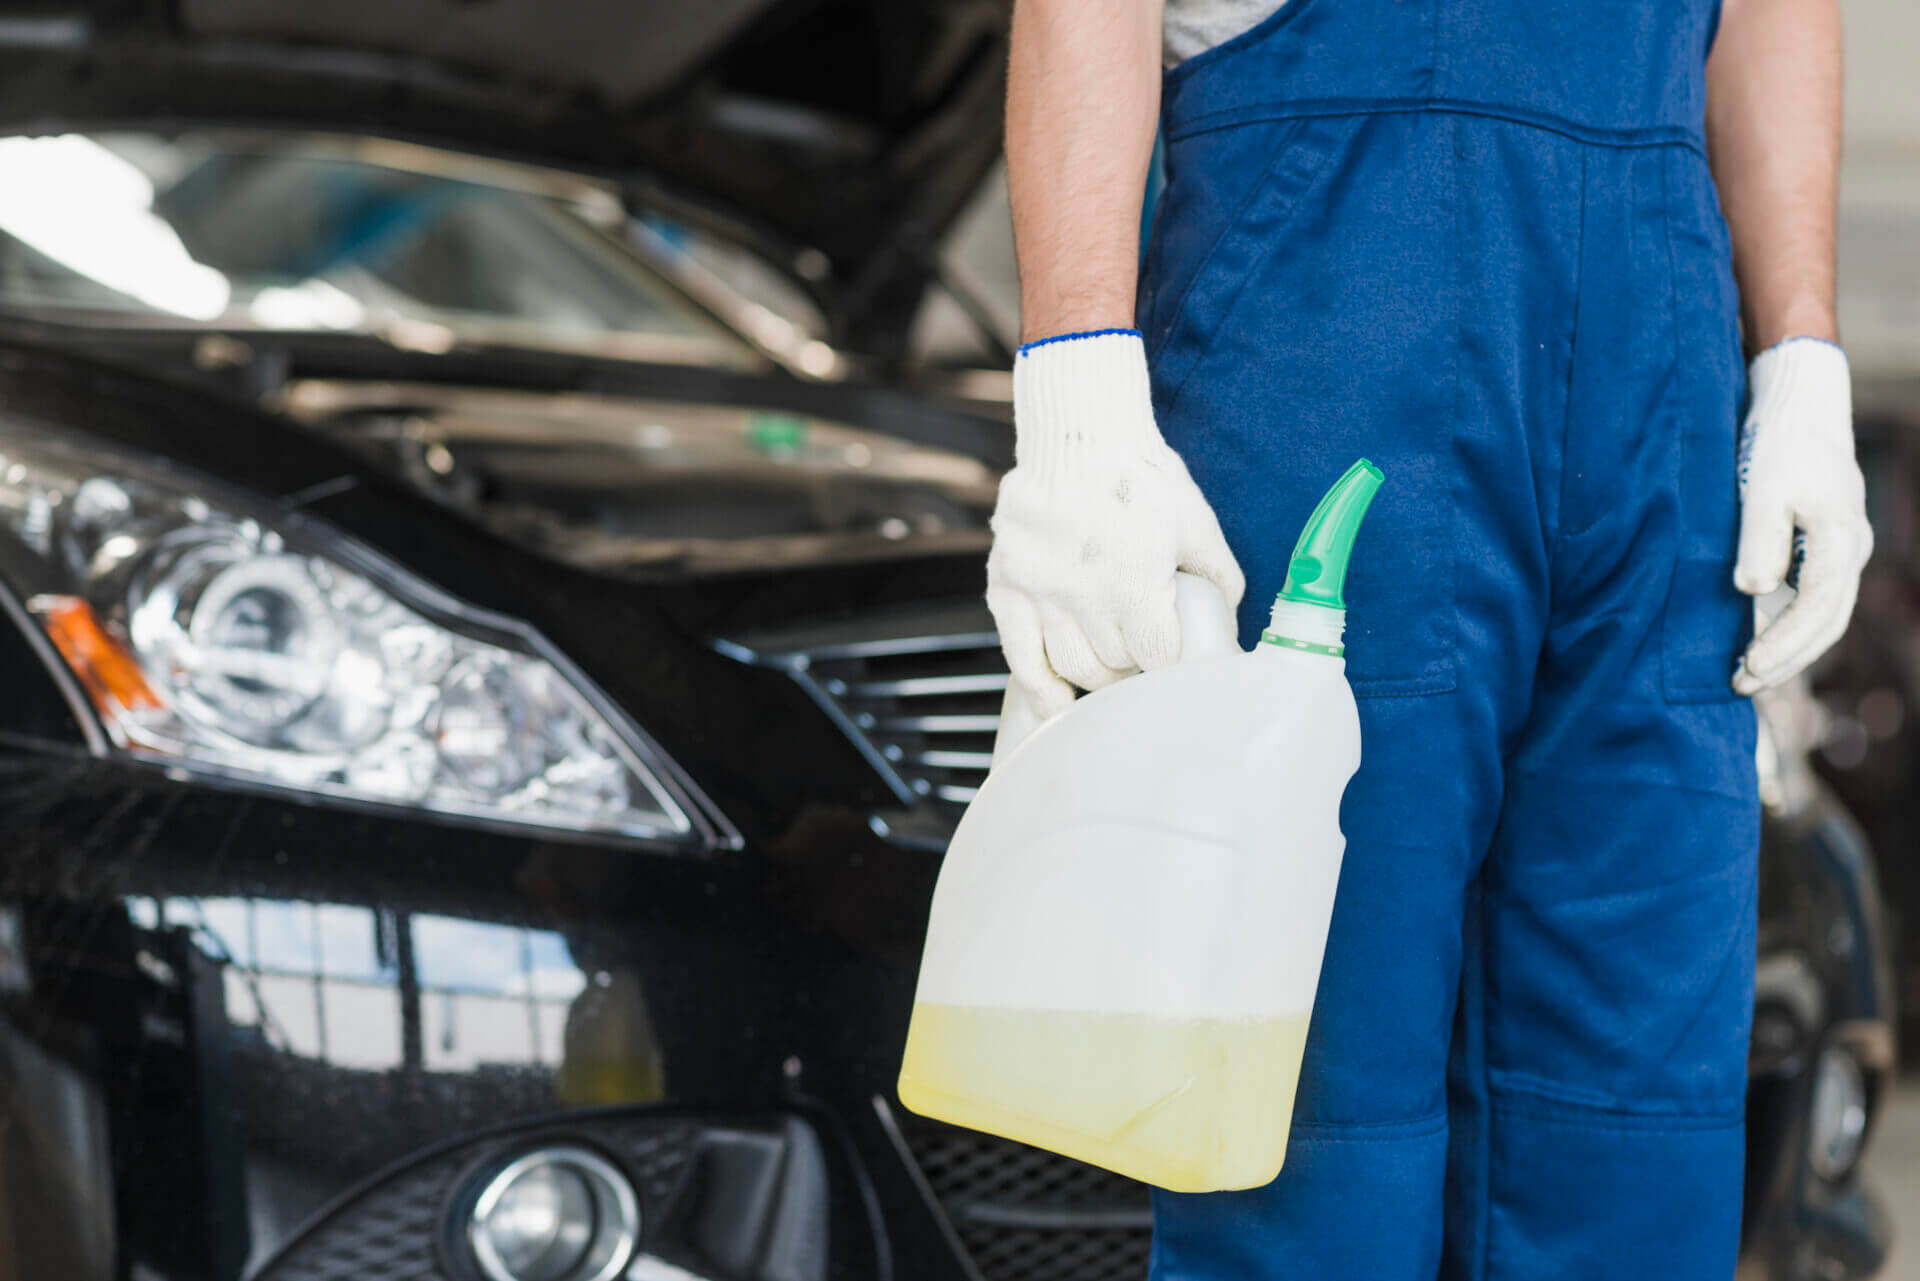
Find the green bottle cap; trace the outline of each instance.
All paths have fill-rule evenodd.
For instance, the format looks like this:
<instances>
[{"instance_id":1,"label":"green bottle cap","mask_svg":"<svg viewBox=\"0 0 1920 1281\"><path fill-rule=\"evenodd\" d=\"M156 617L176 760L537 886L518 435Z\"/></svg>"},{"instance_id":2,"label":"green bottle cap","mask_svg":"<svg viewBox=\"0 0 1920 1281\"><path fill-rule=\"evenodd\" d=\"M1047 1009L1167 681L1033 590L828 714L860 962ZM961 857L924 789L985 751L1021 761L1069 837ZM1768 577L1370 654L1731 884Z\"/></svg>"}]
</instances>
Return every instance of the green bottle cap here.
<instances>
[{"instance_id":1,"label":"green bottle cap","mask_svg":"<svg viewBox=\"0 0 1920 1281\"><path fill-rule=\"evenodd\" d=\"M1277 599L1345 610L1343 590L1353 543L1372 499L1384 480L1382 471L1366 459L1358 460L1323 497L1305 524L1293 551L1286 580Z\"/></svg>"}]
</instances>

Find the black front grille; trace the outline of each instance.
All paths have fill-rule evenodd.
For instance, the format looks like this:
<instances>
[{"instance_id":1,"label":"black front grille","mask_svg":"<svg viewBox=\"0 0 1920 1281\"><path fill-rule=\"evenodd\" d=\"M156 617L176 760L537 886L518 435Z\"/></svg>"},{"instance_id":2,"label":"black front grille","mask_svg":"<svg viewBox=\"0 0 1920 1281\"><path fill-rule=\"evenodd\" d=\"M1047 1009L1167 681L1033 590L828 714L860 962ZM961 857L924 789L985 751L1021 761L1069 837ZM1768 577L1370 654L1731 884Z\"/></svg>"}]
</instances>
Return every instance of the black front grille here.
<instances>
[{"instance_id":1,"label":"black front grille","mask_svg":"<svg viewBox=\"0 0 1920 1281\"><path fill-rule=\"evenodd\" d=\"M925 805L956 820L977 790L987 771L1008 675L990 615L981 603L970 600L879 612L855 619L746 635L717 642L722 651L740 659L787 670L836 719L906 805Z\"/></svg>"},{"instance_id":2,"label":"black front grille","mask_svg":"<svg viewBox=\"0 0 1920 1281\"><path fill-rule=\"evenodd\" d=\"M1151 1240L1151 1211L1146 1186L1105 1170L1018 1143L908 1115L899 1116L904 1143L984 1281L1141 1281L1146 1276Z\"/></svg>"}]
</instances>

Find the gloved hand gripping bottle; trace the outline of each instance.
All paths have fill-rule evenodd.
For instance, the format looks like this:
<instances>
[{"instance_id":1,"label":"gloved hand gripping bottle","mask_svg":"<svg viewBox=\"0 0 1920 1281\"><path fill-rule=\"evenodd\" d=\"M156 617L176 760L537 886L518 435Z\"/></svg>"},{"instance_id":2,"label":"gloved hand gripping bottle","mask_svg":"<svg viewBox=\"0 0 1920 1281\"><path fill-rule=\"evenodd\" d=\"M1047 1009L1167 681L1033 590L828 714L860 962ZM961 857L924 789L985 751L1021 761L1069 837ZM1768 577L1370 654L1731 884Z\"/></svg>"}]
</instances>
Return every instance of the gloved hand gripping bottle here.
<instances>
[{"instance_id":1,"label":"gloved hand gripping bottle","mask_svg":"<svg viewBox=\"0 0 1920 1281\"><path fill-rule=\"evenodd\" d=\"M1181 576L1182 661L1095 691L1006 751L1022 717L1012 695L993 769L956 830L937 883L899 1088L905 1106L920 1114L1040 1146L1167 1189L1195 1192L1264 1186L1280 1170L1345 840L1338 823L1341 797L1360 760L1358 713L1344 674L1344 584L1349 552L1383 473L1362 459L1326 494L1302 532L1261 644L1240 652L1224 599L1205 581Z\"/></svg>"}]
</instances>

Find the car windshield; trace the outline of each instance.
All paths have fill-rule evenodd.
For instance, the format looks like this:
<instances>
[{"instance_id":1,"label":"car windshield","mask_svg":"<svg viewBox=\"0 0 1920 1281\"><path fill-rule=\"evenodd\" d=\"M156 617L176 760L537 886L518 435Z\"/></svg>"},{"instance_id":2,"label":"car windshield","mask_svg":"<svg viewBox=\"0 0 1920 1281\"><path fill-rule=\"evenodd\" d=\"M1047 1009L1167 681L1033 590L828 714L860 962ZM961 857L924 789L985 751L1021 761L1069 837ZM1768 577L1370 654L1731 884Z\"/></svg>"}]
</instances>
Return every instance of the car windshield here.
<instances>
[{"instance_id":1,"label":"car windshield","mask_svg":"<svg viewBox=\"0 0 1920 1281\"><path fill-rule=\"evenodd\" d=\"M674 287L625 234L626 215L610 192L577 179L399 144L357 140L284 140L210 136L70 135L0 139L0 310L47 319L110 325L366 333L417 348L443 349L460 341L585 351L635 358L751 368L765 363L753 347Z\"/></svg>"}]
</instances>

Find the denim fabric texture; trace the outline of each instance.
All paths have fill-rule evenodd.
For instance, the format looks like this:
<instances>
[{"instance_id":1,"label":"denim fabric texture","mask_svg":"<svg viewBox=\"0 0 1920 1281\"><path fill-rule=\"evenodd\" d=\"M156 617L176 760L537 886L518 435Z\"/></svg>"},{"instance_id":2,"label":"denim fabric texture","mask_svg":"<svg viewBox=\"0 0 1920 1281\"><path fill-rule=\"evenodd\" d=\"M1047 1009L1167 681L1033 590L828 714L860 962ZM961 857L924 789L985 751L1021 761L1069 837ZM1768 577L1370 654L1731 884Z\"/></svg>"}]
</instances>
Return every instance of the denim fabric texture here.
<instances>
[{"instance_id":1,"label":"denim fabric texture","mask_svg":"<svg viewBox=\"0 0 1920 1281\"><path fill-rule=\"evenodd\" d=\"M1729 244L1703 150L1704 61L1718 13L1709 0L1292 0L1260 26L1169 71L1163 100L1168 183L1145 259L1139 308L1161 428L1213 503L1249 582L1240 628L1250 643L1284 577L1292 538L1324 489L1363 454L1386 471L1347 580L1349 674L1360 702L1364 759L1341 809L1348 846L1284 1170L1266 1189L1199 1196L1155 1193L1158 1281L1324 1277L1390 1281L1644 1277L1724 1281L1734 1270L1742 1192L1743 1112L1754 959L1758 830L1753 709L1728 684L1749 629L1749 606L1730 584L1737 535L1736 440L1744 385Z\"/></svg>"}]
</instances>

